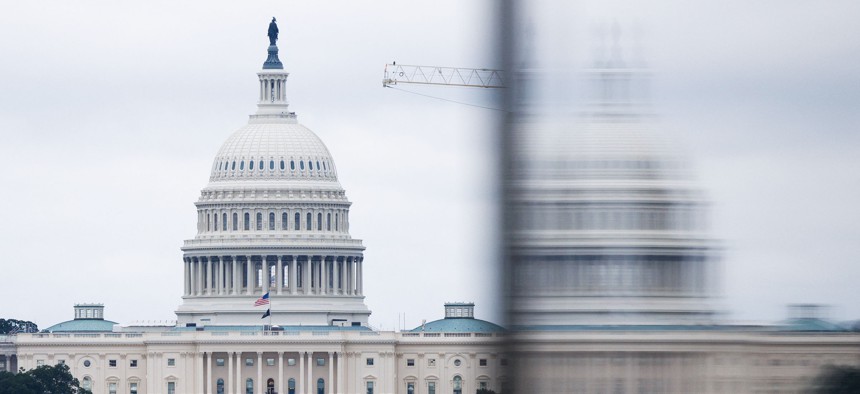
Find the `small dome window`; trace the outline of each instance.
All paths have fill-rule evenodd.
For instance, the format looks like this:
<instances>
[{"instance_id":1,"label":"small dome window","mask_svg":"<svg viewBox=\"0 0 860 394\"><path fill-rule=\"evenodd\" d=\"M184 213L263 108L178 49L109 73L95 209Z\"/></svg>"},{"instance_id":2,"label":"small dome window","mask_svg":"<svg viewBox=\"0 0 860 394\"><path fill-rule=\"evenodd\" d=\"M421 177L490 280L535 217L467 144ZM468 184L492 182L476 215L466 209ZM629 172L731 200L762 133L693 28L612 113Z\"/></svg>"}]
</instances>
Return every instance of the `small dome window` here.
<instances>
[{"instance_id":1,"label":"small dome window","mask_svg":"<svg viewBox=\"0 0 860 394\"><path fill-rule=\"evenodd\" d=\"M253 170L254 168L254 161L249 161L249 170Z\"/></svg>"},{"instance_id":2,"label":"small dome window","mask_svg":"<svg viewBox=\"0 0 860 394\"><path fill-rule=\"evenodd\" d=\"M310 171L313 171L313 162L309 160L308 161L308 166Z\"/></svg>"},{"instance_id":3,"label":"small dome window","mask_svg":"<svg viewBox=\"0 0 860 394\"><path fill-rule=\"evenodd\" d=\"M274 161L272 160L270 160L269 167L270 170L273 170L274 168Z\"/></svg>"},{"instance_id":4,"label":"small dome window","mask_svg":"<svg viewBox=\"0 0 860 394\"><path fill-rule=\"evenodd\" d=\"M259 167L258 167L261 172L264 168L264 163L261 159L259 162Z\"/></svg>"},{"instance_id":5,"label":"small dome window","mask_svg":"<svg viewBox=\"0 0 860 394\"><path fill-rule=\"evenodd\" d=\"M319 171L322 167L321 168L320 163L318 160L316 163L317 170L318 169Z\"/></svg>"},{"instance_id":6,"label":"small dome window","mask_svg":"<svg viewBox=\"0 0 860 394\"><path fill-rule=\"evenodd\" d=\"M244 161L240 161L240 163L239 170L242 171L244 170Z\"/></svg>"},{"instance_id":7,"label":"small dome window","mask_svg":"<svg viewBox=\"0 0 860 394\"><path fill-rule=\"evenodd\" d=\"M232 170L235 170L236 166L236 162L234 160L232 163Z\"/></svg>"},{"instance_id":8,"label":"small dome window","mask_svg":"<svg viewBox=\"0 0 860 394\"><path fill-rule=\"evenodd\" d=\"M323 163L323 169L327 171L328 170L327 165L327 164L324 160Z\"/></svg>"},{"instance_id":9,"label":"small dome window","mask_svg":"<svg viewBox=\"0 0 860 394\"><path fill-rule=\"evenodd\" d=\"M305 169L305 166L304 161L300 161L299 163L300 165L300 169L303 170Z\"/></svg>"},{"instance_id":10,"label":"small dome window","mask_svg":"<svg viewBox=\"0 0 860 394\"><path fill-rule=\"evenodd\" d=\"M218 171L220 171L222 169L223 163L224 162L219 162L218 167Z\"/></svg>"},{"instance_id":11,"label":"small dome window","mask_svg":"<svg viewBox=\"0 0 860 394\"><path fill-rule=\"evenodd\" d=\"M285 164L284 160L281 160L280 163L280 170L284 170L285 168Z\"/></svg>"},{"instance_id":12,"label":"small dome window","mask_svg":"<svg viewBox=\"0 0 860 394\"><path fill-rule=\"evenodd\" d=\"M290 166L291 170L295 171L295 163L292 159L290 162Z\"/></svg>"}]
</instances>

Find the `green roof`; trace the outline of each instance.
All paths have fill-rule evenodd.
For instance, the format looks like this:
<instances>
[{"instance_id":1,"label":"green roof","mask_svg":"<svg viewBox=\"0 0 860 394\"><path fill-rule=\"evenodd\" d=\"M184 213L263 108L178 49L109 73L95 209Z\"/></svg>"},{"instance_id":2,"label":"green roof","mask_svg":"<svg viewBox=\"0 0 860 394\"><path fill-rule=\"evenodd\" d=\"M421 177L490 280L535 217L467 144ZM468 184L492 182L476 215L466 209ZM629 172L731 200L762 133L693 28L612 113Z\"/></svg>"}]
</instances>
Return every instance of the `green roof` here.
<instances>
[{"instance_id":1,"label":"green roof","mask_svg":"<svg viewBox=\"0 0 860 394\"><path fill-rule=\"evenodd\" d=\"M458 332L465 333L483 333L502 332L506 330L503 327L487 321L471 318L446 318L427 323L412 330L409 332L445 332L454 333Z\"/></svg>"},{"instance_id":2,"label":"green roof","mask_svg":"<svg viewBox=\"0 0 860 394\"><path fill-rule=\"evenodd\" d=\"M119 323L101 319L76 319L56 324L47 328L43 331L52 332L113 332L113 326Z\"/></svg>"}]
</instances>

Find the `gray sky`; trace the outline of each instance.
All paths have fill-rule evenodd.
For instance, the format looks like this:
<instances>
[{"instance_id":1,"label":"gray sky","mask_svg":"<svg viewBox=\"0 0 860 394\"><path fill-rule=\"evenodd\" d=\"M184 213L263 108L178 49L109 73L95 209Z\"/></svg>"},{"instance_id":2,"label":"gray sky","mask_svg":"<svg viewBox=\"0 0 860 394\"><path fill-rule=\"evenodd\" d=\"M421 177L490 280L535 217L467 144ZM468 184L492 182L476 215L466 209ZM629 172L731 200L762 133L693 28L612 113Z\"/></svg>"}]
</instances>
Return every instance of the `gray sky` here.
<instances>
[{"instance_id":1,"label":"gray sky","mask_svg":"<svg viewBox=\"0 0 860 394\"><path fill-rule=\"evenodd\" d=\"M265 59L267 21L274 15L279 19L281 59L290 75L288 97L300 121L321 136L334 156L342 183L351 202L351 234L366 244L365 288L374 326L393 330L399 312L406 312L407 328L441 317L443 301L475 300L478 317L495 320L493 225L493 123L498 113L381 88L384 63L492 67L494 1L354 1L306 2L150 2L131 5L112 2L17 2L0 13L0 153L8 165L0 174L3 186L2 273L0 317L31 320L43 327L71 318L73 302L104 302L108 319L128 323L139 320L172 320L181 299L181 242L196 234L194 206L220 144L255 111L256 74ZM566 33L546 42L544 51L571 52L572 63L587 65L594 26L614 20L637 29L645 57L655 70L653 103L663 126L681 136L695 160L702 184L713 201L714 236L724 241L724 303L734 318L765 321L783 318L785 303L810 302L831 304L836 319L860 318L860 212L859 105L860 26L855 21L860 5L852 1L683 2L655 1L647 9L637 2L576 2L539 24L568 26ZM438 97L494 106L493 92L458 88L407 88Z\"/></svg>"}]
</instances>

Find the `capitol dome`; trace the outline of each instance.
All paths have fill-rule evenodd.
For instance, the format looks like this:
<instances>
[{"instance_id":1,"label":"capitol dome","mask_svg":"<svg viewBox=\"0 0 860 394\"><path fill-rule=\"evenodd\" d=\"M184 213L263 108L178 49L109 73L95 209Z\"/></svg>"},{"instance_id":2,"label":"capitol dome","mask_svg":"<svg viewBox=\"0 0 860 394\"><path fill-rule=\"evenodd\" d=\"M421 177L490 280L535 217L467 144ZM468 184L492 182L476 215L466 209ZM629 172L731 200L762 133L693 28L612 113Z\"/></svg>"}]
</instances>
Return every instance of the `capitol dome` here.
<instances>
[{"instance_id":1,"label":"capitol dome","mask_svg":"<svg viewBox=\"0 0 860 394\"><path fill-rule=\"evenodd\" d=\"M208 181L195 205L197 209L197 235L184 242L184 300L176 312L179 324L189 326L255 326L259 325L347 327L366 326L370 312L364 303L363 286L363 246L361 240L352 238L349 232L349 211L351 204L338 180L334 160L322 140L308 128L298 123L296 114L288 110L286 87L287 74L278 58L278 47L270 44L266 62L258 74L259 93L256 113L250 115L248 123L228 137L215 156ZM269 320L260 321L263 313Z\"/></svg>"}]
</instances>

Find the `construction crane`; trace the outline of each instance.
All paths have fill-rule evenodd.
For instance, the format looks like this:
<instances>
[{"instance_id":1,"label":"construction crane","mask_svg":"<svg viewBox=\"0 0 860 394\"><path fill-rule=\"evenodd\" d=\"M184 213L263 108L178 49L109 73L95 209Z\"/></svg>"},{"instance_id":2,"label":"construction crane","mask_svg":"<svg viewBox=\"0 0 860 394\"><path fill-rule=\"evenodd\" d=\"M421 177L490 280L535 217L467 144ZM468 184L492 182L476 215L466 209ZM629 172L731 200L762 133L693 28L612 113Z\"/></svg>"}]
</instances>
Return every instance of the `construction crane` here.
<instances>
[{"instance_id":1,"label":"construction crane","mask_svg":"<svg viewBox=\"0 0 860 394\"><path fill-rule=\"evenodd\" d=\"M389 87L400 84L418 84L474 87L489 88L504 88L502 70L427 66L405 65L399 65L395 63L385 64L383 87Z\"/></svg>"}]
</instances>

